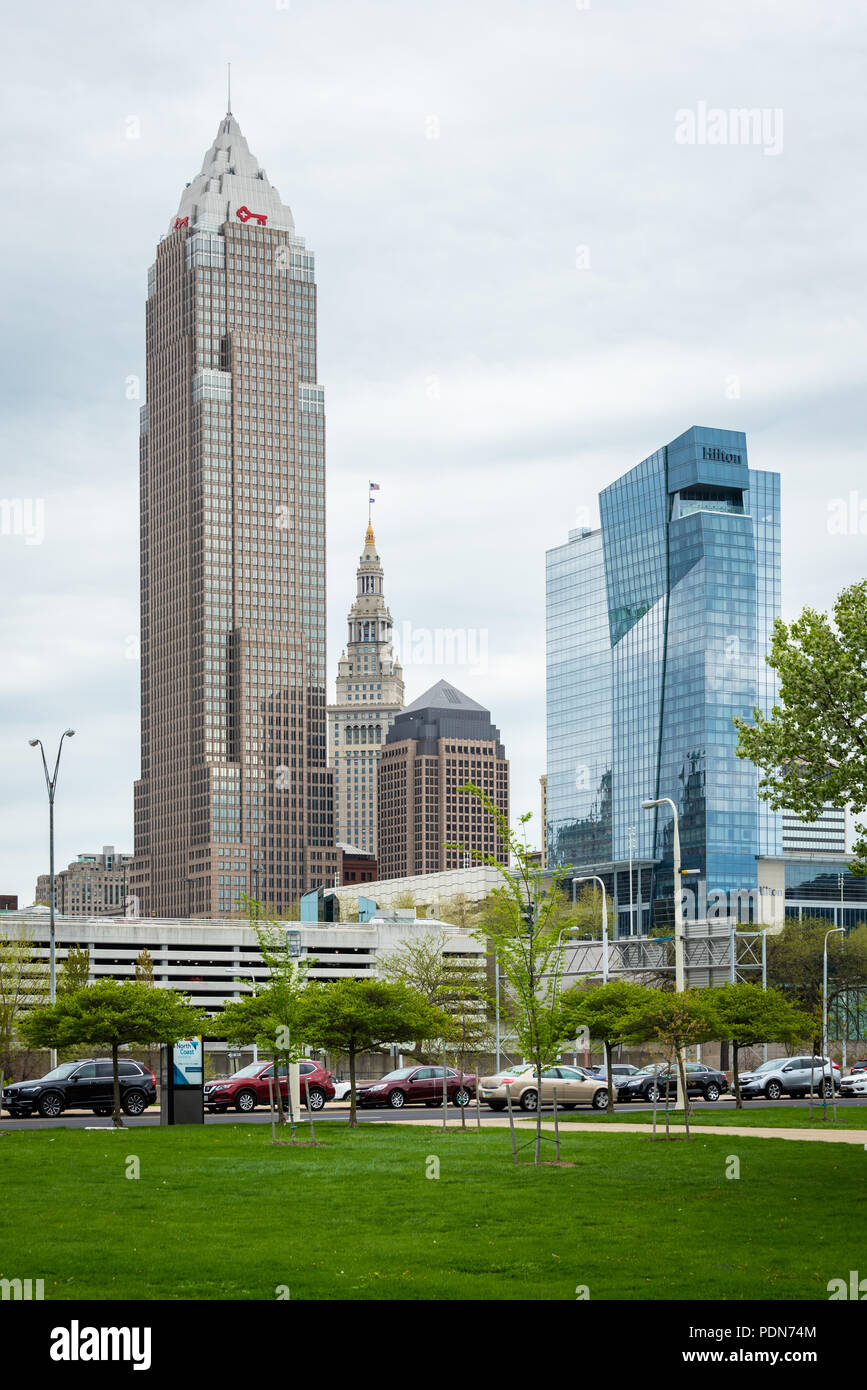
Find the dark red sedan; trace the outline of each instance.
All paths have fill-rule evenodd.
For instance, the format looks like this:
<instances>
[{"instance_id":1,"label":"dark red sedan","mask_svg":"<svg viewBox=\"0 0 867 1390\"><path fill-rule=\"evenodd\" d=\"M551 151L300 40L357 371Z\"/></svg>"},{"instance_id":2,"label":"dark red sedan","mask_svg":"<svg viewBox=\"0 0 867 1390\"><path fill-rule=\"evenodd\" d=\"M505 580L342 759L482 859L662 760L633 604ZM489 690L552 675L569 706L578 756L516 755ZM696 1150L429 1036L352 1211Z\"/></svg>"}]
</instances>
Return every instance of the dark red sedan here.
<instances>
[{"instance_id":1,"label":"dark red sedan","mask_svg":"<svg viewBox=\"0 0 867 1390\"><path fill-rule=\"evenodd\" d=\"M357 1088L357 1100L360 1107L386 1105L398 1110L408 1104L424 1104L431 1107L443 1104L443 1066L410 1066L391 1071L377 1081L360 1083ZM467 1105L475 1095L477 1077L449 1068L445 1070L448 1101L459 1106Z\"/></svg>"},{"instance_id":2,"label":"dark red sedan","mask_svg":"<svg viewBox=\"0 0 867 1390\"><path fill-rule=\"evenodd\" d=\"M275 1063L266 1061L253 1063L236 1072L232 1076L208 1081L204 1086L204 1106L210 1112L224 1113L231 1107L242 1113L250 1113L260 1104L269 1105L269 1077L274 1087ZM333 1099L335 1091L331 1074L314 1061L302 1060L299 1065L301 1099L302 1105L306 1105L308 1088L311 1111L321 1110L327 1100ZM287 1065L281 1063L279 1071L280 1092L285 1105L288 1097Z\"/></svg>"}]
</instances>

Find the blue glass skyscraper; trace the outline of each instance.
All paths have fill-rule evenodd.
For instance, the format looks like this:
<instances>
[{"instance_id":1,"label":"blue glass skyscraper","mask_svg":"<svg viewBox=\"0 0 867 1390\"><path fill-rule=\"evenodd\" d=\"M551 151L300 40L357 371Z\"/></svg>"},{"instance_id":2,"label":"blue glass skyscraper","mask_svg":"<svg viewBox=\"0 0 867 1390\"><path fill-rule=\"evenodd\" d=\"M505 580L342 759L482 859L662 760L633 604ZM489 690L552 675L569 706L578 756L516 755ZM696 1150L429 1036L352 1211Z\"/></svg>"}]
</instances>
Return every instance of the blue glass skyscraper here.
<instances>
[{"instance_id":1,"label":"blue glass skyscraper","mask_svg":"<svg viewBox=\"0 0 867 1390\"><path fill-rule=\"evenodd\" d=\"M611 484L600 496L601 529L575 531L547 556L547 851L549 864L603 872L619 905L618 929L628 930L628 882L623 883L632 826L634 861L646 867L632 890L648 907L635 926L649 926L652 903L659 921L673 894L672 817L667 807L650 814L640 809L642 800L670 797L678 808L684 867L698 870L708 892L756 889L758 858L781 854L781 816L758 799L756 770L737 756L733 713L750 717L754 705L769 712L775 697L774 675L764 661L773 622L780 610L779 474L749 470L744 433L695 426Z\"/></svg>"}]
</instances>

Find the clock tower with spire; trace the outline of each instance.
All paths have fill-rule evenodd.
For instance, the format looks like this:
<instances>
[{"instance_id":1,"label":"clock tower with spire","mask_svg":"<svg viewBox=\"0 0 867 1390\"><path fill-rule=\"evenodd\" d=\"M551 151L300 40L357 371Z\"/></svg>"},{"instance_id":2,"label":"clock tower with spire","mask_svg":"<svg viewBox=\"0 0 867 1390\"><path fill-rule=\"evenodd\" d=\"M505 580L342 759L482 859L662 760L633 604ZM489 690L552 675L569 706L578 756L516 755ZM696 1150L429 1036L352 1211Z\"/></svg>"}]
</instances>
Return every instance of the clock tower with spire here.
<instances>
[{"instance_id":1,"label":"clock tower with spire","mask_svg":"<svg viewBox=\"0 0 867 1390\"><path fill-rule=\"evenodd\" d=\"M357 592L348 616L348 640L338 664L335 703L328 708L330 762L334 772L334 817L336 842L373 854L377 853L377 780L380 752L396 715L404 706L404 685L402 669L392 652L393 621L383 594L383 568L377 552L373 527L369 520L357 573Z\"/></svg>"}]
</instances>

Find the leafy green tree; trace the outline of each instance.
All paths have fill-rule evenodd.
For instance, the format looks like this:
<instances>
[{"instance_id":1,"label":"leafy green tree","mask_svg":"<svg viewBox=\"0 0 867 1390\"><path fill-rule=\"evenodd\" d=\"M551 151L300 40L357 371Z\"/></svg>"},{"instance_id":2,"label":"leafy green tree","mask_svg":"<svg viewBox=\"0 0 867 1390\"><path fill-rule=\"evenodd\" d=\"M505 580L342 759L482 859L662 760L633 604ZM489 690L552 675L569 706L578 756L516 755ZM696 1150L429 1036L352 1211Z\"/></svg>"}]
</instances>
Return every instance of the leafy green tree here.
<instances>
[{"instance_id":1,"label":"leafy green tree","mask_svg":"<svg viewBox=\"0 0 867 1390\"><path fill-rule=\"evenodd\" d=\"M645 986L623 980L615 980L603 985L576 985L562 996L560 1005L563 1031L566 1036L573 1037L583 1028L587 1028L590 1038L604 1042L608 1085L608 1112L613 1114L615 1106L615 1088L612 1082L612 1047L626 1041L634 1022L636 1013L655 1004L657 991Z\"/></svg>"},{"instance_id":2,"label":"leafy green tree","mask_svg":"<svg viewBox=\"0 0 867 1390\"><path fill-rule=\"evenodd\" d=\"M113 1119L116 1127L122 1127L118 1065L119 1047L130 1044L169 1043L204 1032L207 1021L204 1013L175 991L156 989L130 981L120 982L107 978L94 984L59 996L55 1003L31 1010L21 1024L21 1034L30 1046L66 1048L82 1044L110 1046L112 1055L114 1099Z\"/></svg>"},{"instance_id":3,"label":"leafy green tree","mask_svg":"<svg viewBox=\"0 0 867 1390\"><path fill-rule=\"evenodd\" d=\"M535 1163L541 1162L541 1118L542 1070L557 1057L564 1034L556 1001L557 982L563 959L559 931L571 920L561 887L567 869L557 868L547 884L536 853L529 848L525 838L514 834L499 807L478 786L467 782L458 791L476 798L495 824L500 848L507 847L513 867L505 868L495 856L464 845L447 845L499 870L503 886L493 891L478 935L488 941L509 990L514 1033L523 1055L532 1059L536 1068L537 1088ZM519 818L522 828L533 818L529 812Z\"/></svg>"},{"instance_id":4,"label":"leafy green tree","mask_svg":"<svg viewBox=\"0 0 867 1390\"><path fill-rule=\"evenodd\" d=\"M768 663L778 674L781 704L768 716L754 708L752 726L737 715L734 721L739 731L738 755L754 762L761 772L759 792L775 809L790 808L806 819L815 819L826 802L842 808L848 804L856 815L867 810L867 578L844 589L834 604L833 619L808 607L791 626L776 620ZM852 873L867 874L867 825L858 824Z\"/></svg>"},{"instance_id":5,"label":"leafy green tree","mask_svg":"<svg viewBox=\"0 0 867 1390\"><path fill-rule=\"evenodd\" d=\"M314 1045L325 1050L348 1054L351 1090L349 1126L357 1126L356 1091L356 1061L358 1054L412 1038L446 1036L450 1027L448 1015L431 1005L416 991L403 984L380 980L363 980L349 978L330 982L313 981L303 992L298 1013L298 1027L305 1038Z\"/></svg>"},{"instance_id":6,"label":"leafy green tree","mask_svg":"<svg viewBox=\"0 0 867 1390\"><path fill-rule=\"evenodd\" d=\"M773 988L763 990L760 985L749 983L731 983L714 990L714 1004L720 1027L720 1036L729 1039L732 1047L734 1090L737 1108L743 1108L739 1077L739 1054L742 1048L768 1042L793 1043L809 1038L813 1025L811 1017L795 1008L780 991Z\"/></svg>"},{"instance_id":7,"label":"leafy green tree","mask_svg":"<svg viewBox=\"0 0 867 1390\"><path fill-rule=\"evenodd\" d=\"M67 956L61 966L57 976L56 990L57 994L69 992L81 988L87 987L90 979L90 953L89 949L77 946L68 948Z\"/></svg>"},{"instance_id":8,"label":"leafy green tree","mask_svg":"<svg viewBox=\"0 0 867 1390\"><path fill-rule=\"evenodd\" d=\"M684 1048L720 1037L720 1024L714 1004L715 990L691 988L679 993L672 993L651 989L643 1000L638 1000L630 1021L624 1029L624 1041L641 1044L655 1037L668 1052L676 1057L687 1135L689 1135L689 1103L683 1054Z\"/></svg>"}]
</instances>

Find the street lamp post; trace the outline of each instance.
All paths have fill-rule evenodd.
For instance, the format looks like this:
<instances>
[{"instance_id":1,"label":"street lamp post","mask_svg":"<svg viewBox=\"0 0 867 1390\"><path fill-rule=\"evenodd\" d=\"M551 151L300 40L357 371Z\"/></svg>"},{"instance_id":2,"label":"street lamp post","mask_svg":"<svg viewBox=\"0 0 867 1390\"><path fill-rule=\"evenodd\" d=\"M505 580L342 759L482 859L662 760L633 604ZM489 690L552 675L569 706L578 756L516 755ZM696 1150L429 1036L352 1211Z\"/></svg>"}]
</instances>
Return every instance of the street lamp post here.
<instances>
[{"instance_id":1,"label":"street lamp post","mask_svg":"<svg viewBox=\"0 0 867 1390\"><path fill-rule=\"evenodd\" d=\"M628 845L629 853L629 936L636 935L633 918L633 856L635 851L636 837L636 827L630 826L627 830ZM640 907L640 892L639 894L639 909Z\"/></svg>"},{"instance_id":2,"label":"street lamp post","mask_svg":"<svg viewBox=\"0 0 867 1390\"><path fill-rule=\"evenodd\" d=\"M602 964L603 984L607 984L609 975L609 947L607 913L607 903L605 883L599 875L588 875L573 878L572 883L580 882L595 881L601 886L602 894L602 932L603 954Z\"/></svg>"},{"instance_id":3,"label":"street lamp post","mask_svg":"<svg viewBox=\"0 0 867 1390\"><path fill-rule=\"evenodd\" d=\"M67 728L61 736L53 773L49 774L44 748L40 739L30 739L30 746L39 747L42 758L49 803L50 898L49 904L50 916L49 983L50 1002L54 1004L56 997L56 948L55 925L55 882L54 859L54 801L60 760L64 738L73 737L75 731ZM56 1053L52 1048L52 1066L56 1065Z\"/></svg>"},{"instance_id":4,"label":"street lamp post","mask_svg":"<svg viewBox=\"0 0 867 1390\"><path fill-rule=\"evenodd\" d=\"M684 950L683 919L681 897L681 883L682 877L678 811L673 800L664 797L659 799L642 801L641 806L643 810L650 810L665 804L670 805L673 816L673 857L674 879L674 924L676 992L683 992L685 985Z\"/></svg>"},{"instance_id":5,"label":"street lamp post","mask_svg":"<svg viewBox=\"0 0 867 1390\"><path fill-rule=\"evenodd\" d=\"M827 1002L828 988L828 939L830 935L837 933L845 933L845 927L834 927L825 933L823 948L823 975L822 1016L823 1023L822 1032L822 1057L824 1066L824 1058L827 1052L828 1040L827 1036L828 1030L828 1006Z\"/></svg>"}]
</instances>

